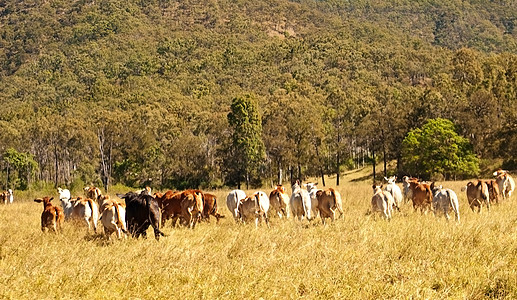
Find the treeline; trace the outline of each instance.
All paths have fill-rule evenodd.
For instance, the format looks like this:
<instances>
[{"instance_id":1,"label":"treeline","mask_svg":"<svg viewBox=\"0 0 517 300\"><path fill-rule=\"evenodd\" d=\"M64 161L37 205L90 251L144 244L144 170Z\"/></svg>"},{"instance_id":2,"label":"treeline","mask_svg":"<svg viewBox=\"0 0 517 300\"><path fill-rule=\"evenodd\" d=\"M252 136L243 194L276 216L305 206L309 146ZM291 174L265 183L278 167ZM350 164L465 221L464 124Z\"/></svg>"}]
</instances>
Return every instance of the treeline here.
<instances>
[{"instance_id":1,"label":"treeline","mask_svg":"<svg viewBox=\"0 0 517 300\"><path fill-rule=\"evenodd\" d=\"M461 136L468 138L476 155L483 159L502 158L511 168L517 149L517 42L514 24L517 19L517 4L512 1L292 1L283 0L256 1L33 1L0 1L0 98L3 104L0 116L0 150L3 155L1 184L24 189L35 181L73 185L122 183L126 185L178 188L232 186L245 181L255 184L276 181L281 171L282 177L332 174L367 163L373 159L397 160L397 173L405 172L401 144L408 132L423 125L427 119L442 118L452 120ZM248 97L256 101L262 154L244 179L236 154L235 126L231 126L228 118L232 101ZM13 156L24 163L12 164Z\"/></svg>"}]
</instances>

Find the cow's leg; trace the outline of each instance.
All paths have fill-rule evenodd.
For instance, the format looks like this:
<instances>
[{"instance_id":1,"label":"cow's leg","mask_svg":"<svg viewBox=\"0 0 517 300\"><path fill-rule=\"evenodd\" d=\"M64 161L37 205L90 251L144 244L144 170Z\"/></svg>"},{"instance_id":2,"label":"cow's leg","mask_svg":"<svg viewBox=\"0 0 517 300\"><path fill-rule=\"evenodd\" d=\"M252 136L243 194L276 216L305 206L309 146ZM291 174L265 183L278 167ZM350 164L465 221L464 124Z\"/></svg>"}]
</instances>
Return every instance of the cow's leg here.
<instances>
[{"instance_id":1,"label":"cow's leg","mask_svg":"<svg viewBox=\"0 0 517 300\"><path fill-rule=\"evenodd\" d=\"M265 214L265 222L268 228L270 228L269 219L270 218L266 215L268 214Z\"/></svg>"},{"instance_id":2,"label":"cow's leg","mask_svg":"<svg viewBox=\"0 0 517 300\"><path fill-rule=\"evenodd\" d=\"M97 229L98 221L94 216L91 217L93 225L94 233L97 233ZM99 230L101 230L100 228Z\"/></svg>"},{"instance_id":3,"label":"cow's leg","mask_svg":"<svg viewBox=\"0 0 517 300\"><path fill-rule=\"evenodd\" d=\"M449 208L450 204L446 204L448 205L445 205L444 209L443 207L445 217L448 222L450 219L449 212Z\"/></svg>"},{"instance_id":4,"label":"cow's leg","mask_svg":"<svg viewBox=\"0 0 517 300\"><path fill-rule=\"evenodd\" d=\"M110 236L112 232L111 231L108 227L104 226L105 239L106 238L108 240L110 240Z\"/></svg>"},{"instance_id":5,"label":"cow's leg","mask_svg":"<svg viewBox=\"0 0 517 300\"><path fill-rule=\"evenodd\" d=\"M176 214L172 216L172 226L173 228L176 227L176 224L179 217L179 215L176 215Z\"/></svg>"},{"instance_id":6,"label":"cow's leg","mask_svg":"<svg viewBox=\"0 0 517 300\"><path fill-rule=\"evenodd\" d=\"M91 232L90 231L90 217L86 216L84 218L85 224L86 222L87 233Z\"/></svg>"}]
</instances>

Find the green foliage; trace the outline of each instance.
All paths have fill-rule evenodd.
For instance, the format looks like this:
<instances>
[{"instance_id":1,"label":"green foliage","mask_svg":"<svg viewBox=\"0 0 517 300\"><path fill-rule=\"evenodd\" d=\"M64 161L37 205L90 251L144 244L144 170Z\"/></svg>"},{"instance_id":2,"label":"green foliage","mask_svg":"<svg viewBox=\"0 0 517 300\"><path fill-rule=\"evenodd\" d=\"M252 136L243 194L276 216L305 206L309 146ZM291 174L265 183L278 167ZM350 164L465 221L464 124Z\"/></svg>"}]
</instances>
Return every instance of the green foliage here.
<instances>
[{"instance_id":1,"label":"green foliage","mask_svg":"<svg viewBox=\"0 0 517 300\"><path fill-rule=\"evenodd\" d=\"M0 115L0 153L11 147L33 155L40 168L35 180L60 184L99 182L140 186L149 183L154 187L219 186L225 177L234 183L248 164L236 161L245 157L251 162L267 157L266 163L253 164L252 178L263 180L287 170L299 170L301 176L333 173L366 152L385 150L386 158L400 160L402 140L410 129L422 126L427 119L442 118L453 120L463 136L468 137L478 157L501 158L517 156L516 149L504 141L512 138L517 118L517 32L515 28L515 5L507 1L313 1L158 1L39 1L8 1L0 6L0 97L3 111ZM263 132L239 128L248 138L232 136L227 116L234 95L255 94L256 110L263 112ZM99 142L99 132L103 132L104 138ZM252 141L262 139L264 145Z\"/></svg>"},{"instance_id":2,"label":"green foliage","mask_svg":"<svg viewBox=\"0 0 517 300\"><path fill-rule=\"evenodd\" d=\"M249 175L256 175L260 170L261 164L265 157L264 144L262 140L262 126L261 117L258 110L258 103L254 95L250 94L244 94L233 99L230 112L228 115L228 124L233 128L232 139L232 144L233 158L230 163L236 172L237 180L241 180L241 176L246 176L244 179L248 180Z\"/></svg>"},{"instance_id":3,"label":"green foliage","mask_svg":"<svg viewBox=\"0 0 517 300\"><path fill-rule=\"evenodd\" d=\"M428 120L422 127L410 131L402 142L402 149L404 165L404 169L410 174L419 175L425 178L430 179L440 175L444 176L446 179L458 176L476 176L479 172L479 161L472 151L472 147L468 140L458 135L454 124L448 120L439 118Z\"/></svg>"},{"instance_id":4,"label":"green foliage","mask_svg":"<svg viewBox=\"0 0 517 300\"><path fill-rule=\"evenodd\" d=\"M24 190L28 189L32 179L39 168L38 163L34 159L34 155L27 153L19 152L12 148L10 148L5 151L3 155L3 159L6 164L5 168L8 173L7 187L19 189Z\"/></svg>"}]
</instances>

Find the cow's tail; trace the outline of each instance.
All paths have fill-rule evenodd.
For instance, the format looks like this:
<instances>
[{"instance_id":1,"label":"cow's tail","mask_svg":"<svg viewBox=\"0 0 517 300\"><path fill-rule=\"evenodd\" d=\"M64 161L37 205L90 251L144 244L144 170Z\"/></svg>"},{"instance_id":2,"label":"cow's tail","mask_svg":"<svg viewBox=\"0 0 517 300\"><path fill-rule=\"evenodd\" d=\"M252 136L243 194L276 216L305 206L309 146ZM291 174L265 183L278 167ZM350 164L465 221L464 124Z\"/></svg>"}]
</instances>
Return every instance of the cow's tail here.
<instances>
[{"instance_id":1,"label":"cow's tail","mask_svg":"<svg viewBox=\"0 0 517 300\"><path fill-rule=\"evenodd\" d=\"M218 211L217 202L217 198L215 197L213 197L214 202L212 210L207 214L210 215L216 215L217 211Z\"/></svg>"}]
</instances>

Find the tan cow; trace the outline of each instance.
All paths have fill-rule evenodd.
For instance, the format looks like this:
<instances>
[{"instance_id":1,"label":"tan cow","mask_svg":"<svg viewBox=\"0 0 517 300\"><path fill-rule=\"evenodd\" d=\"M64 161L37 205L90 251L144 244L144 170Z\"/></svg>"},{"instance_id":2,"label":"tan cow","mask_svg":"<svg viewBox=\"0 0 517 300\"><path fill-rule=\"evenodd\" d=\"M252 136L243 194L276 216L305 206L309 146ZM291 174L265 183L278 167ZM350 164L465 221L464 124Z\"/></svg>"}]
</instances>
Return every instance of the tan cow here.
<instances>
[{"instance_id":1,"label":"tan cow","mask_svg":"<svg viewBox=\"0 0 517 300\"><path fill-rule=\"evenodd\" d=\"M99 207L100 207L101 203L99 203L99 198L102 194L101 190L98 188L94 186L90 187L86 187L84 188L85 194L87 198L92 199L96 201Z\"/></svg>"},{"instance_id":2,"label":"tan cow","mask_svg":"<svg viewBox=\"0 0 517 300\"><path fill-rule=\"evenodd\" d=\"M510 176L508 171L500 169L499 169L492 174L496 177L496 181L499 187L499 192L503 199L505 200L510 198L515 188L515 182L511 176Z\"/></svg>"},{"instance_id":3,"label":"tan cow","mask_svg":"<svg viewBox=\"0 0 517 300\"><path fill-rule=\"evenodd\" d=\"M340 193L332 188L330 188L326 190L319 190L316 192L316 196L318 203L318 208L321 219L323 224L325 224L325 219L329 217L333 223L335 217L336 209L340 214L339 218L343 216L342 202L341 198Z\"/></svg>"},{"instance_id":4,"label":"tan cow","mask_svg":"<svg viewBox=\"0 0 517 300\"><path fill-rule=\"evenodd\" d=\"M85 199L80 197L70 199L70 202L72 205L71 219L85 220L83 221L87 224L88 233L93 226L94 232L97 232L97 224L99 217L99 208L96 201L89 198Z\"/></svg>"},{"instance_id":5,"label":"tan cow","mask_svg":"<svg viewBox=\"0 0 517 300\"><path fill-rule=\"evenodd\" d=\"M475 207L478 207L478 213L481 213L482 204L485 203L487 207L487 210L490 210L490 202L488 186L483 180L477 180L473 182L468 182L466 188L466 192L469 205L473 212L474 212Z\"/></svg>"},{"instance_id":6,"label":"tan cow","mask_svg":"<svg viewBox=\"0 0 517 300\"><path fill-rule=\"evenodd\" d=\"M389 220L391 219L394 202L393 196L389 192L382 190L382 185L378 185L374 184L372 187L373 191L373 194L371 202L371 207L372 213L380 212L382 216Z\"/></svg>"},{"instance_id":7,"label":"tan cow","mask_svg":"<svg viewBox=\"0 0 517 300\"><path fill-rule=\"evenodd\" d=\"M280 218L284 217L289 218L290 216L289 200L290 200L285 188L281 185L277 185L275 189L271 192L269 197L270 203L271 208L275 210L277 214Z\"/></svg>"},{"instance_id":8,"label":"tan cow","mask_svg":"<svg viewBox=\"0 0 517 300\"><path fill-rule=\"evenodd\" d=\"M122 234L127 234L127 229L125 217L125 205L121 202L110 198L109 195L104 195L100 197L102 203L101 208L101 216L100 220L103 225L106 238L109 239L113 232L116 232L118 239L122 238Z\"/></svg>"},{"instance_id":9,"label":"tan cow","mask_svg":"<svg viewBox=\"0 0 517 300\"><path fill-rule=\"evenodd\" d=\"M34 202L43 203L43 211L41 217L41 229L44 233L45 231L50 230L56 233L61 230L64 219L63 209L54 205L50 202L54 199L49 197L45 197L43 198L38 198L34 199Z\"/></svg>"},{"instance_id":10,"label":"tan cow","mask_svg":"<svg viewBox=\"0 0 517 300\"><path fill-rule=\"evenodd\" d=\"M193 229L198 221L201 219L203 211L203 193L199 190L187 190L182 192L182 196L180 206L181 204L181 215L186 226Z\"/></svg>"},{"instance_id":11,"label":"tan cow","mask_svg":"<svg viewBox=\"0 0 517 300\"><path fill-rule=\"evenodd\" d=\"M259 223L264 219L267 226L270 227L267 213L270 205L268 196L263 192L260 191L255 193L251 196L244 198L246 199L241 200L238 206L238 210L240 217L244 223L251 219L255 219L255 224L257 228Z\"/></svg>"}]
</instances>

